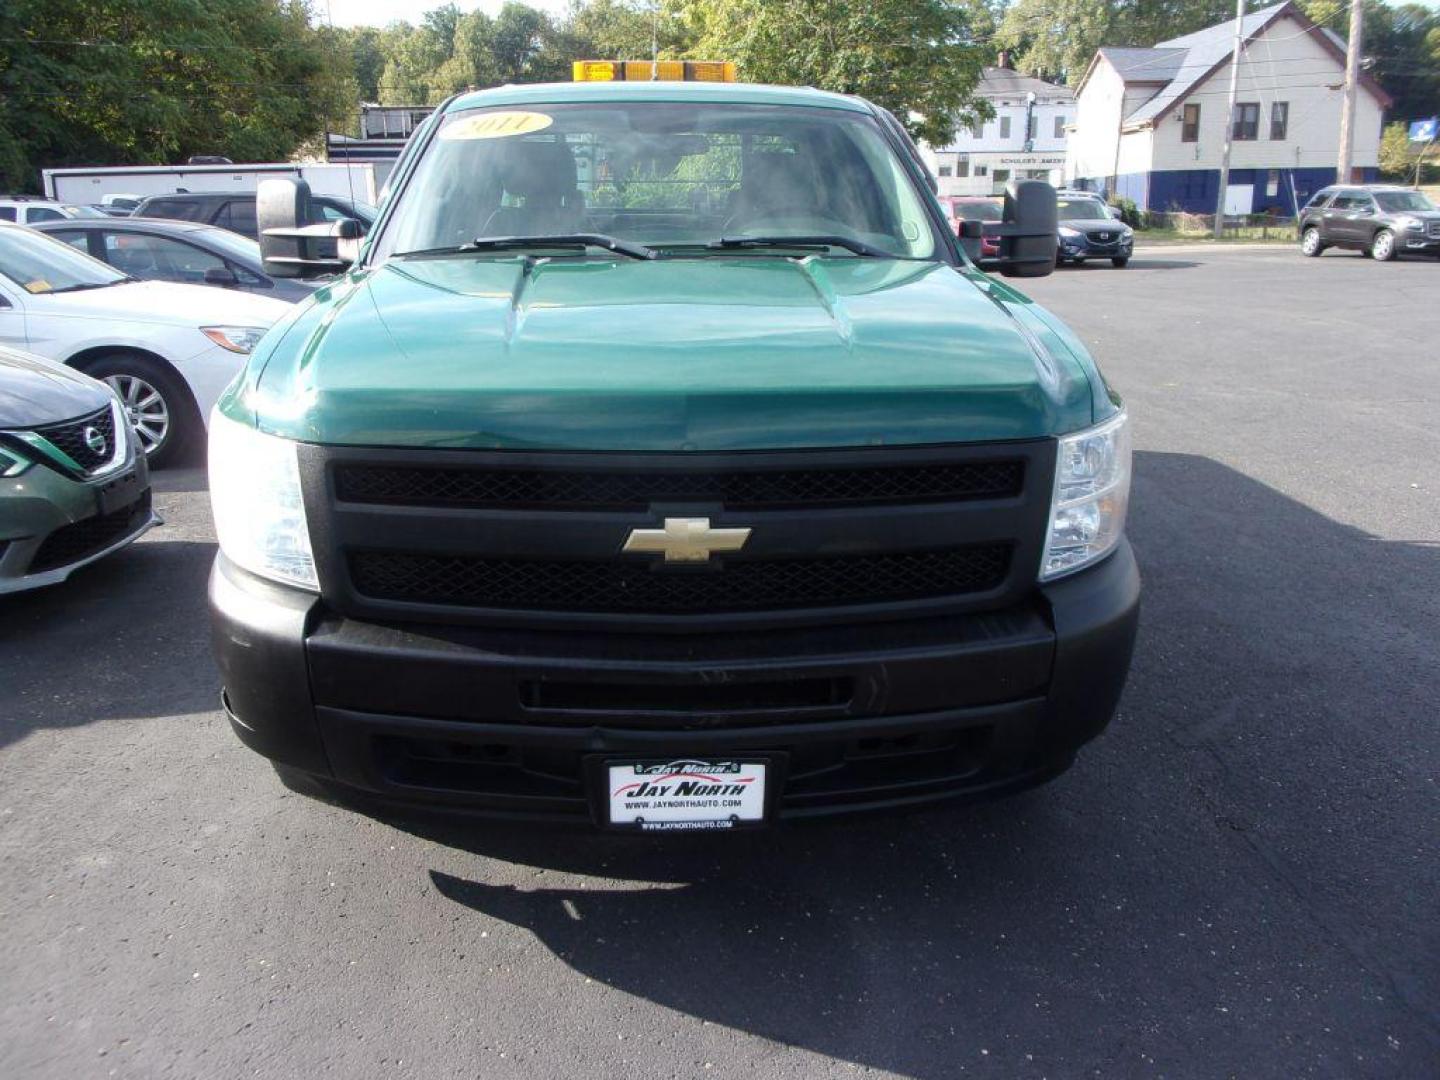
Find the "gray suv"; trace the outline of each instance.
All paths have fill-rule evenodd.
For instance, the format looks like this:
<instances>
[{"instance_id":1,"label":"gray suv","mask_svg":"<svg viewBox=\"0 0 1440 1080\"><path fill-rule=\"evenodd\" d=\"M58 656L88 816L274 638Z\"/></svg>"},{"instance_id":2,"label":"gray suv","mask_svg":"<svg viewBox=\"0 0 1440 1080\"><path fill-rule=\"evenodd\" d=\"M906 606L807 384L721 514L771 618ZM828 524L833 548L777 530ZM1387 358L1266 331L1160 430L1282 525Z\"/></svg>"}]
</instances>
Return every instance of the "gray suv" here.
<instances>
[{"instance_id":1,"label":"gray suv","mask_svg":"<svg viewBox=\"0 0 1440 1080\"><path fill-rule=\"evenodd\" d=\"M1405 253L1440 256L1440 212L1422 192L1391 185L1336 186L1320 190L1302 210L1300 220L1300 248L1305 256L1316 257L1330 246L1365 251L1378 261L1390 261Z\"/></svg>"}]
</instances>

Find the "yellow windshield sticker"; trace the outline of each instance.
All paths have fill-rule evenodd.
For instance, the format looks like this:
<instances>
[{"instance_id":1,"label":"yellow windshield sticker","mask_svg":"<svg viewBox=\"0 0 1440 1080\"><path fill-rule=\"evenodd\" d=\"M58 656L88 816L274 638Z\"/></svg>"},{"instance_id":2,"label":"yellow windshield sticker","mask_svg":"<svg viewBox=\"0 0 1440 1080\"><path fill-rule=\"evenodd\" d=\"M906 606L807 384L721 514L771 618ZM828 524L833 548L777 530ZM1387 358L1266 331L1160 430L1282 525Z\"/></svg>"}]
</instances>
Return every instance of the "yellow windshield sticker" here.
<instances>
[{"instance_id":1,"label":"yellow windshield sticker","mask_svg":"<svg viewBox=\"0 0 1440 1080\"><path fill-rule=\"evenodd\" d=\"M36 278L25 284L25 289L32 294L39 294L51 292L53 287L48 281L42 278Z\"/></svg>"},{"instance_id":2,"label":"yellow windshield sticker","mask_svg":"<svg viewBox=\"0 0 1440 1080\"><path fill-rule=\"evenodd\" d=\"M502 138L527 134L545 129L553 123L553 117L541 113L526 111L502 111L461 119L446 126L440 130L439 137L444 140L464 140Z\"/></svg>"}]
</instances>

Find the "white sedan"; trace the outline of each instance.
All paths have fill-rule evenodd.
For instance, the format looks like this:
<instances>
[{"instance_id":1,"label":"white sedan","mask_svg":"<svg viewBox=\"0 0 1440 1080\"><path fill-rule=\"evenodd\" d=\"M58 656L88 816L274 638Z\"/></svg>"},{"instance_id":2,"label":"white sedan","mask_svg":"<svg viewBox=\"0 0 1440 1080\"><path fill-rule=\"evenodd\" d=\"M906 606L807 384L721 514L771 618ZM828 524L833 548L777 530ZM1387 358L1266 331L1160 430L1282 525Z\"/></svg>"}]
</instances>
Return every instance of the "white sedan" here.
<instances>
[{"instance_id":1,"label":"white sedan","mask_svg":"<svg viewBox=\"0 0 1440 1080\"><path fill-rule=\"evenodd\" d=\"M267 329L294 307L276 299L196 285L135 280L61 242L31 229L0 223L0 342L61 361L111 385L123 400L152 467L160 467L198 442L212 406Z\"/></svg>"}]
</instances>

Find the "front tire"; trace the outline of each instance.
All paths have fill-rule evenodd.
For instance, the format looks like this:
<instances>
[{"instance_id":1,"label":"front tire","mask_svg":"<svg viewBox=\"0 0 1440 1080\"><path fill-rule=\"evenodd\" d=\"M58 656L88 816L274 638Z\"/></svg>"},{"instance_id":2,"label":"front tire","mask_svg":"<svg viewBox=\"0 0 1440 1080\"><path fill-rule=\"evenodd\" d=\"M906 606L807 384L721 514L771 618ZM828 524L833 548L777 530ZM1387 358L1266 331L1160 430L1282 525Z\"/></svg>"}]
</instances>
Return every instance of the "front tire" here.
<instances>
[{"instance_id":1,"label":"front tire","mask_svg":"<svg viewBox=\"0 0 1440 1080\"><path fill-rule=\"evenodd\" d=\"M1114 268L1125 268L1129 261L1129 256L1125 257L1112 257L1111 261Z\"/></svg>"},{"instance_id":2,"label":"front tire","mask_svg":"<svg viewBox=\"0 0 1440 1080\"><path fill-rule=\"evenodd\" d=\"M193 401L182 379L167 365L145 356L128 353L116 353L104 356L84 366L85 373L108 384L120 397L151 468L162 468L178 459L193 442L199 427Z\"/></svg>"},{"instance_id":3,"label":"front tire","mask_svg":"<svg viewBox=\"0 0 1440 1080\"><path fill-rule=\"evenodd\" d=\"M1375 234L1370 247L1370 255L1375 261L1382 262L1393 261L1397 255L1394 233L1387 229L1383 229Z\"/></svg>"},{"instance_id":4,"label":"front tire","mask_svg":"<svg viewBox=\"0 0 1440 1080\"><path fill-rule=\"evenodd\" d=\"M1313 225L1303 231L1300 245L1302 254L1308 257L1317 257L1323 253L1325 246L1322 242L1319 229Z\"/></svg>"}]
</instances>

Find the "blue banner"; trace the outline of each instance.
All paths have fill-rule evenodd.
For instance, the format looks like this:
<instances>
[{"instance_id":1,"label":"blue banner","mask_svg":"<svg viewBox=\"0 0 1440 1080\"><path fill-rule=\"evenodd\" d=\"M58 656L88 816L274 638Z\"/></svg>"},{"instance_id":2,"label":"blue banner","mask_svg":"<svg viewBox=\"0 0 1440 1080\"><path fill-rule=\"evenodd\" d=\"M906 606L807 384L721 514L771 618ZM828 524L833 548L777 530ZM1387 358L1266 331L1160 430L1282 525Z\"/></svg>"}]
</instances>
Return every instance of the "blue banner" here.
<instances>
[{"instance_id":1,"label":"blue banner","mask_svg":"<svg viewBox=\"0 0 1440 1080\"><path fill-rule=\"evenodd\" d=\"M1428 119L1412 122L1409 127L1409 141L1416 142L1427 142L1434 141L1437 136L1437 130L1440 130L1440 118L1432 117Z\"/></svg>"}]
</instances>

